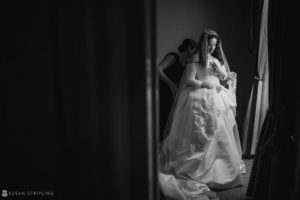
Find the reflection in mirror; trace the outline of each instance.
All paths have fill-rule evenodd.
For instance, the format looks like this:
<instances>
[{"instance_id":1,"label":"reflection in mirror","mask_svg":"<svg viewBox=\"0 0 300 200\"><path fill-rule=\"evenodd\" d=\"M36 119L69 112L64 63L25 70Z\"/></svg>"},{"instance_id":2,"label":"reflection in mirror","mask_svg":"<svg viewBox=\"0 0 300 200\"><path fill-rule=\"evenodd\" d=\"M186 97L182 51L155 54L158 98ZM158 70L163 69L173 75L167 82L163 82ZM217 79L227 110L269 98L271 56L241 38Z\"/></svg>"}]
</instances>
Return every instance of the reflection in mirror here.
<instances>
[{"instance_id":1,"label":"reflection in mirror","mask_svg":"<svg viewBox=\"0 0 300 200\"><path fill-rule=\"evenodd\" d=\"M243 5L236 0L222 1L213 0L209 1L192 0L188 1L172 0L156 1L157 47L157 62L159 77L159 140L160 144L159 155L159 179L161 195L161 199L241 199L245 198L253 160L255 145L258 139L258 133L261 126L257 113L263 112L267 105L258 108L250 105L257 105L256 100L268 93L264 90L268 85L261 85L254 91L252 87L256 58L255 47L250 47L251 42L255 44L258 39L249 37L250 15L251 11L248 5ZM265 96L262 103L267 101ZM257 96L259 89L261 96Z\"/></svg>"}]
</instances>

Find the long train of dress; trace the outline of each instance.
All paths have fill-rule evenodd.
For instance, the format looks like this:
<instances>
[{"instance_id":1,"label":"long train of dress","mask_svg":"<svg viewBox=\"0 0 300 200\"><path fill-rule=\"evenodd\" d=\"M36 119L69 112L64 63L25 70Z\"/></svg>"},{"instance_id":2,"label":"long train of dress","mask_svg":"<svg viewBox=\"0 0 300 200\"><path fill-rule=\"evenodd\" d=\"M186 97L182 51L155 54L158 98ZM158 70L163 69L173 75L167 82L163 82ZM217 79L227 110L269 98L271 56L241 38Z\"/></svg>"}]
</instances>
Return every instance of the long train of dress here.
<instances>
[{"instance_id":1,"label":"long train of dress","mask_svg":"<svg viewBox=\"0 0 300 200\"><path fill-rule=\"evenodd\" d=\"M223 86L221 92L216 89L196 88L185 84L178 97L173 115L168 137L162 143L160 153L160 168L159 179L161 188L164 194L175 199L199 199L203 193L214 189L222 189L235 187L242 185L241 176L241 170L245 170L243 162L241 158L242 154L237 125L235 119L236 100L234 87L224 88ZM202 79L206 81L219 84L219 80L211 71L210 74ZM204 200L207 197L203 196Z\"/></svg>"}]
</instances>

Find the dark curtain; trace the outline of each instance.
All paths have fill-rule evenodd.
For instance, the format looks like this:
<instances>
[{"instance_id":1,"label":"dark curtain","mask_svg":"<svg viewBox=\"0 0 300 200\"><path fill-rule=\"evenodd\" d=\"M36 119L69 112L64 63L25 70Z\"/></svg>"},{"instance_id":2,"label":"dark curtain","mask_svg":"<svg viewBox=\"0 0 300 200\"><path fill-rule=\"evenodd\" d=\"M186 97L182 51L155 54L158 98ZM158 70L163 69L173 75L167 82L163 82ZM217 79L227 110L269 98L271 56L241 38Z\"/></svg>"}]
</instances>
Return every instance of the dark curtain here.
<instances>
[{"instance_id":1,"label":"dark curtain","mask_svg":"<svg viewBox=\"0 0 300 200\"><path fill-rule=\"evenodd\" d=\"M262 12L263 4L263 0L248 0L249 10L249 32L248 39L249 37L248 43L248 47L249 51L256 55L258 50L259 41L259 37L261 21Z\"/></svg>"},{"instance_id":2,"label":"dark curtain","mask_svg":"<svg viewBox=\"0 0 300 200\"><path fill-rule=\"evenodd\" d=\"M251 53L256 56L255 57L254 73L253 82L253 94L251 103L251 107L249 119L248 123L248 131L244 133L243 134L241 138L242 139L243 155L244 158L253 158L253 156L251 152L253 151L252 146L253 136L254 130L255 112L256 108L257 98L258 83L260 79L259 74L257 70L259 49L259 44L260 30L262 14L263 5L264 1L262 0L249 0L248 2L250 10L249 19L249 31L248 48Z\"/></svg>"},{"instance_id":3,"label":"dark curtain","mask_svg":"<svg viewBox=\"0 0 300 200\"><path fill-rule=\"evenodd\" d=\"M6 1L1 4L1 37L1 67L0 71L1 85L1 161L2 171L0 181L1 190L14 191L29 191L54 192L54 196L48 196L52 199L101 199L105 197L109 199L149 199L150 190L156 187L150 184L149 179L156 180L156 176L149 178L149 156L147 138L149 133L146 91L146 75L155 73L146 71L146 60L152 61L154 48L145 27L146 18L145 11L153 15L153 4L148 1L134 1L128 2L120 0L94 1L66 1L50 0L48 1L26 1L20 2ZM31 199L44 199L40 196L22 196ZM153 24L147 24L149 32L153 31ZM147 78L153 79L153 75Z\"/></svg>"},{"instance_id":4,"label":"dark curtain","mask_svg":"<svg viewBox=\"0 0 300 200\"><path fill-rule=\"evenodd\" d=\"M248 188L247 195L253 197L258 200L284 199L291 200L299 199L299 170L300 154L299 131L300 127L299 124L300 120L299 99L300 84L299 73L299 39L298 41L299 32L296 27L297 12L295 2L291 1L284 1L270 0L269 5L268 45L269 51L270 89L269 93L270 107L264 122L258 144Z\"/></svg>"}]
</instances>

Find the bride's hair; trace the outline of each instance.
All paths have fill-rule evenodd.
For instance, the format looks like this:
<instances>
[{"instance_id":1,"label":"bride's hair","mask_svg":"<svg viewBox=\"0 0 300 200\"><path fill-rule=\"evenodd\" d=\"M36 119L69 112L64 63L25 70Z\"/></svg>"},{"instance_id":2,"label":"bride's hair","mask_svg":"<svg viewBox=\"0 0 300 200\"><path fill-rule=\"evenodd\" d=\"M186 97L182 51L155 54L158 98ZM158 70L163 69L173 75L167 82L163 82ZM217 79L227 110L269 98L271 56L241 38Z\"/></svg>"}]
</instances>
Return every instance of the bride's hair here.
<instances>
[{"instance_id":1,"label":"bride's hair","mask_svg":"<svg viewBox=\"0 0 300 200\"><path fill-rule=\"evenodd\" d=\"M197 52L199 55L199 59L201 64L205 66L206 66L206 62L207 58L206 57L208 53L208 44L209 40L213 38L217 39L217 42L216 47L213 53L212 52L212 56L219 60L219 61L222 65L224 64L224 60L222 56L221 49L221 40L218 34L214 31L209 29L205 29L203 33L201 35L198 43L197 50L198 48Z\"/></svg>"},{"instance_id":2,"label":"bride's hair","mask_svg":"<svg viewBox=\"0 0 300 200\"><path fill-rule=\"evenodd\" d=\"M224 64L224 60L223 60L220 48L220 40L219 36L211 35L208 36L208 41L214 38L218 40L217 41L216 47L212 54L213 57L217 58L222 65Z\"/></svg>"}]
</instances>

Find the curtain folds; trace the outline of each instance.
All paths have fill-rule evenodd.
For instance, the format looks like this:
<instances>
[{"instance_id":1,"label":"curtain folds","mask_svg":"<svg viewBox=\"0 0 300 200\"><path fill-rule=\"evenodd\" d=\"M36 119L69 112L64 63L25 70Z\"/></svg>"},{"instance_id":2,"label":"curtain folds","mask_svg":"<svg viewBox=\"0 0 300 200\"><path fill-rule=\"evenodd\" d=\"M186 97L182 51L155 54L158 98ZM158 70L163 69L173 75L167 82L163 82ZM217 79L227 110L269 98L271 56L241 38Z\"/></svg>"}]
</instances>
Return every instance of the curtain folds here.
<instances>
[{"instance_id":1,"label":"curtain folds","mask_svg":"<svg viewBox=\"0 0 300 200\"><path fill-rule=\"evenodd\" d=\"M150 12L154 13L154 1L145 0L141 1L105 0L101 1L91 0L62 1L56 0L45 0L43 1L3 1L0 7L1 36L0 57L0 154L3 161L1 165L3 169L0 180L1 190L20 192L25 191L52 192L54 196L17 196L21 199L51 199L55 200L80 199L102 199L106 196L113 200L154 199L157 191L155 162L152 156L157 154L152 146L156 139L155 134L147 127L155 125L153 106L156 102L148 100L152 97L153 88L146 84L154 82L154 37L150 38L149 33L153 34L154 17L149 19ZM149 134L152 140L148 140Z\"/></svg>"},{"instance_id":2,"label":"curtain folds","mask_svg":"<svg viewBox=\"0 0 300 200\"><path fill-rule=\"evenodd\" d=\"M297 7L293 1L275 1L269 1L268 28L268 44L269 70L269 107L261 131L259 138L247 192L247 195L252 197L256 200L268 200L279 199L294 200L299 199L299 164L300 160L299 123L299 92L300 88L299 71L299 40L293 40L293 37L298 37L300 31L294 28L297 15Z\"/></svg>"},{"instance_id":3,"label":"curtain folds","mask_svg":"<svg viewBox=\"0 0 300 200\"><path fill-rule=\"evenodd\" d=\"M269 103L268 94L269 75L268 58L268 51L267 44L268 40L267 36L268 30L267 31L268 17L268 6L269 0L264 0L266 1L262 1L263 5L261 15L260 29L258 48L257 67L255 76L247 109L243 125L242 138L242 148L244 157L250 157L254 155L262 125L265 118Z\"/></svg>"}]
</instances>

